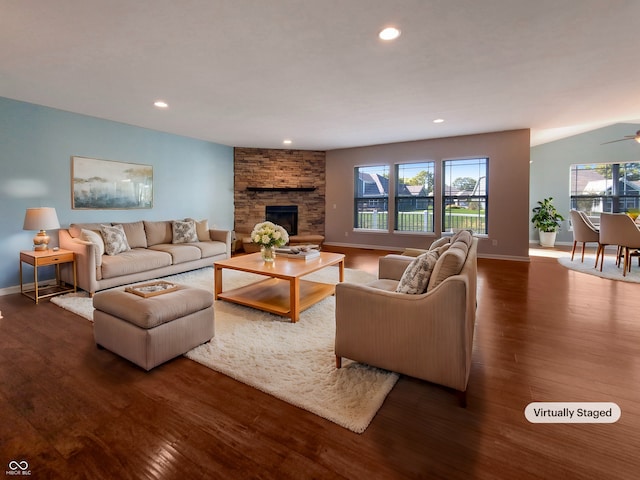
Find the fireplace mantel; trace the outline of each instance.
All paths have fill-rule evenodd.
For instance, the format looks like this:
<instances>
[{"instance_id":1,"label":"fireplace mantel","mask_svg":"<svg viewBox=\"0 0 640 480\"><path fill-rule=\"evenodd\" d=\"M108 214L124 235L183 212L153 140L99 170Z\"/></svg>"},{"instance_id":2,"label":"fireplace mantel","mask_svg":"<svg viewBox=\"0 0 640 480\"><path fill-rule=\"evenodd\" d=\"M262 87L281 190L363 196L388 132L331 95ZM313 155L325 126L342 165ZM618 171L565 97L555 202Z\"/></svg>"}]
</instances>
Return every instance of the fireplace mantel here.
<instances>
[{"instance_id":1,"label":"fireplace mantel","mask_svg":"<svg viewBox=\"0 0 640 480\"><path fill-rule=\"evenodd\" d=\"M258 192L308 192L315 191L317 187L260 187L248 186L246 189L247 191Z\"/></svg>"}]
</instances>

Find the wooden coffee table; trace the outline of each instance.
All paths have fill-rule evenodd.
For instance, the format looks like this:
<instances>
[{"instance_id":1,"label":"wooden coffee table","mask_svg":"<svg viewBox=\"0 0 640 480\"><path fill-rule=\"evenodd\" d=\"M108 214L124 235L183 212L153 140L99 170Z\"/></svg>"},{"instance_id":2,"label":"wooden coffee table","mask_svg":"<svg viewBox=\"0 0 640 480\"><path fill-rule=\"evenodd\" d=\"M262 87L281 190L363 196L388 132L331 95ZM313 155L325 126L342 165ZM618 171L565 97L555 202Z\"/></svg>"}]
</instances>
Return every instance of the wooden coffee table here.
<instances>
[{"instance_id":1,"label":"wooden coffee table","mask_svg":"<svg viewBox=\"0 0 640 480\"><path fill-rule=\"evenodd\" d=\"M292 322L297 322L300 317L300 312L308 308L312 305L335 293L335 285L304 280L300 278L329 266L338 265L339 269L339 281L344 282L344 254L320 252L320 257L306 261L302 259L292 259L278 256L273 263L264 263L259 252L214 262L215 280L215 299L229 301L290 318ZM230 269L257 274L269 277L246 286L223 292L222 277L222 269Z\"/></svg>"}]
</instances>

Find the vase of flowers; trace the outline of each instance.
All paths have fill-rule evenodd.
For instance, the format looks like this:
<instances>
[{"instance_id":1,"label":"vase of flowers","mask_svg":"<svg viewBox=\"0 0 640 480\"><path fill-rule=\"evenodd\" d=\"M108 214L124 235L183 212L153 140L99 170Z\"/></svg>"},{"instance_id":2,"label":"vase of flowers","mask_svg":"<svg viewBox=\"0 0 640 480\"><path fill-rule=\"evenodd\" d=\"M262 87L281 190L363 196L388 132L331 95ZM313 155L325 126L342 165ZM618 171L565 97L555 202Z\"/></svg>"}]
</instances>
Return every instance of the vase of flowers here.
<instances>
[{"instance_id":1,"label":"vase of flowers","mask_svg":"<svg viewBox=\"0 0 640 480\"><path fill-rule=\"evenodd\" d=\"M289 240L288 234L284 228L271 222L266 222L258 223L254 228L251 234L252 242L261 246L261 254L264 261L269 263L275 261L275 248L285 245Z\"/></svg>"}]
</instances>

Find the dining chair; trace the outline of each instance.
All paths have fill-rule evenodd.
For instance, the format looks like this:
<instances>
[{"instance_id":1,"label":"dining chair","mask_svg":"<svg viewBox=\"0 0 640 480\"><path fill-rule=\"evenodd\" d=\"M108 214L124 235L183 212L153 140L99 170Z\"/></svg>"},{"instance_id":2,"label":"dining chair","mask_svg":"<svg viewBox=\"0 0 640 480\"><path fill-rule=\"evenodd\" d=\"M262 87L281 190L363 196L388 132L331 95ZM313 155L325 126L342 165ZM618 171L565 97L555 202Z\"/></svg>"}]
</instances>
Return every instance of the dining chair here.
<instances>
[{"instance_id":1,"label":"dining chair","mask_svg":"<svg viewBox=\"0 0 640 480\"><path fill-rule=\"evenodd\" d=\"M602 271L604 260L604 250L607 245L615 245L621 249L617 255L618 259L621 253L623 260L623 275L626 276L627 271L631 269L630 259L632 252L640 248L640 230L633 220L627 215L623 213L601 213L600 220L598 250L596 254L596 268L600 258L600 271Z\"/></svg>"},{"instance_id":2,"label":"dining chair","mask_svg":"<svg viewBox=\"0 0 640 480\"><path fill-rule=\"evenodd\" d=\"M570 210L571 225L572 223L574 241L570 259L573 261L576 248L578 242L582 242L582 251L581 262L584 262L585 245L590 242L595 243L599 243L599 231L588 218L585 213L574 209Z\"/></svg>"}]
</instances>

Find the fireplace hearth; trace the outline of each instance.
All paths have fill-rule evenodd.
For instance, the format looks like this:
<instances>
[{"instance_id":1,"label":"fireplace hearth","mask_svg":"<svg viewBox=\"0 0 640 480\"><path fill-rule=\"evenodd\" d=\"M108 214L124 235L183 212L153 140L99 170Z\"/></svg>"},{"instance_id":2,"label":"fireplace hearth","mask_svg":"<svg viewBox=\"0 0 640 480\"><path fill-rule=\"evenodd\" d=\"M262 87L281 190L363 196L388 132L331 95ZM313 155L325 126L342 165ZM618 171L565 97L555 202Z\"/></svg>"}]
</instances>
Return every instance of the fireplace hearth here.
<instances>
[{"instance_id":1,"label":"fireplace hearth","mask_svg":"<svg viewBox=\"0 0 640 480\"><path fill-rule=\"evenodd\" d=\"M274 206L265 206L265 217L266 221L269 221L281 226L285 229L290 236L298 234L298 205L289 205L281 206L278 205Z\"/></svg>"}]
</instances>

